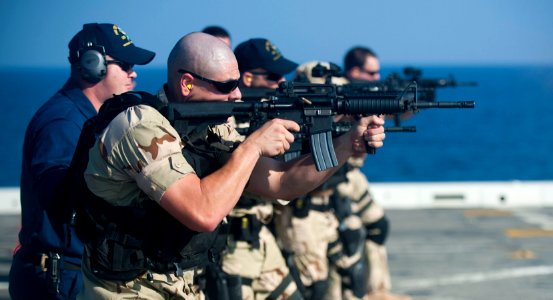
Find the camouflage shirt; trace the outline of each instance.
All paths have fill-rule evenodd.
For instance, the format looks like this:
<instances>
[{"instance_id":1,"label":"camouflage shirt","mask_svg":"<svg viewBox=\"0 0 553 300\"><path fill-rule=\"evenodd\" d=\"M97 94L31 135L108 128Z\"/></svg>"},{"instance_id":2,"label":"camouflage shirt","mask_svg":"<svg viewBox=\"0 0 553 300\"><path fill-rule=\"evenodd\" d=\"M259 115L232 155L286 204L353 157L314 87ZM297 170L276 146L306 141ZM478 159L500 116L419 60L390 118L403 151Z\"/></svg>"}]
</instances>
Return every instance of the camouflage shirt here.
<instances>
[{"instance_id":1,"label":"camouflage shirt","mask_svg":"<svg viewBox=\"0 0 553 300\"><path fill-rule=\"evenodd\" d=\"M166 118L154 108L146 105L138 105L127 109L115 117L110 124L104 131L89 152L89 163L85 172L85 179L89 188L93 193L114 205L121 206L134 206L147 199L151 199L159 202L164 193L170 185L187 174L194 173L192 166L187 162L182 153L183 145L179 135ZM241 136L226 123L208 128L226 141L238 141ZM158 95L161 101L167 101L163 88Z\"/></svg>"}]
</instances>

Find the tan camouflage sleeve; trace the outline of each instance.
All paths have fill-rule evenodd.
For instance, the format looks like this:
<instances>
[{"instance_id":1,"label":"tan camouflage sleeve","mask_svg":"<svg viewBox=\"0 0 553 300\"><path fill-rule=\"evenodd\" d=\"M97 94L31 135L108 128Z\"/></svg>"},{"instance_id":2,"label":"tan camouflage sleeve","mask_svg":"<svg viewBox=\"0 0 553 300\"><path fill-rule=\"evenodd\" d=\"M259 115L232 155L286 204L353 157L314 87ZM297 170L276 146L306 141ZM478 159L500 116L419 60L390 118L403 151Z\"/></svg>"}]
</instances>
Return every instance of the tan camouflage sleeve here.
<instances>
[{"instance_id":1,"label":"tan camouflage sleeve","mask_svg":"<svg viewBox=\"0 0 553 300\"><path fill-rule=\"evenodd\" d=\"M210 131L211 130L220 137L221 137L221 140L229 143L240 142L244 141L245 137L245 136L240 135L234 128L232 123L226 123L219 125L210 127Z\"/></svg>"},{"instance_id":2,"label":"tan camouflage sleeve","mask_svg":"<svg viewBox=\"0 0 553 300\"><path fill-rule=\"evenodd\" d=\"M168 187L174 182L187 174L195 172L182 155L182 144L179 136L167 119L156 110L148 106L137 106L130 108L115 118L90 153L90 163L85 175L89 188L96 194L114 204L121 205L127 205L134 201L140 201L140 191L144 192L149 198L158 202Z\"/></svg>"}]
</instances>

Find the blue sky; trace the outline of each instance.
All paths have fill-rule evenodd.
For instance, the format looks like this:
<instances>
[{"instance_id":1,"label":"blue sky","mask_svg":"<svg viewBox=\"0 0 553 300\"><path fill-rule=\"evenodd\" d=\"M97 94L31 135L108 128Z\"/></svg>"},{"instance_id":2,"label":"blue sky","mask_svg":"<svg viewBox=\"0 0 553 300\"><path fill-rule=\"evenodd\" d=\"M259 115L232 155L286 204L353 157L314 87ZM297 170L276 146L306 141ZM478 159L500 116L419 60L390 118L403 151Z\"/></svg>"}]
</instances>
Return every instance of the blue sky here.
<instances>
[{"instance_id":1,"label":"blue sky","mask_svg":"<svg viewBox=\"0 0 553 300\"><path fill-rule=\"evenodd\" d=\"M239 1L206 0L196 1L180 0L134 1L122 0L78 1L0 0L0 39L2 43L0 59L0 66L67 66L67 42L86 22L106 22L115 23L125 30L136 44L156 52L157 56L151 66L163 66L174 43L183 35L213 24L221 25L231 32L234 47L240 42L253 37L266 37L273 41L286 57L300 63L314 59L334 61L341 65L344 52L353 45L364 45L373 48L379 55L383 64L393 65L408 64L414 65L505 64L542 64L553 65L553 1L545 0L402 0L280 1L254 0Z\"/></svg>"}]
</instances>

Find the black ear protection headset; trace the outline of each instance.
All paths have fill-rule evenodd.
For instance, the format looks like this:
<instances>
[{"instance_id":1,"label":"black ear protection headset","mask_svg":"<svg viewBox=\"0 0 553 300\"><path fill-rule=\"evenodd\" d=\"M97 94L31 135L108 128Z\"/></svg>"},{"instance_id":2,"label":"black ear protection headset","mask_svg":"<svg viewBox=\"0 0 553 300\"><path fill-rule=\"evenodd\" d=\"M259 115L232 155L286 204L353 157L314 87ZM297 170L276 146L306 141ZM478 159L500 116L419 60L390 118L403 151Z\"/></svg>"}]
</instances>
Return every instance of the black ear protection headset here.
<instances>
[{"instance_id":1,"label":"black ear protection headset","mask_svg":"<svg viewBox=\"0 0 553 300\"><path fill-rule=\"evenodd\" d=\"M82 78L89 83L96 83L102 80L105 76L107 72L107 63L105 57L105 48L102 46L97 44L94 32L94 27L98 23L92 23L88 24L84 24L83 27L82 34L80 35L79 44L80 47L76 54L77 56L77 67Z\"/></svg>"}]
</instances>

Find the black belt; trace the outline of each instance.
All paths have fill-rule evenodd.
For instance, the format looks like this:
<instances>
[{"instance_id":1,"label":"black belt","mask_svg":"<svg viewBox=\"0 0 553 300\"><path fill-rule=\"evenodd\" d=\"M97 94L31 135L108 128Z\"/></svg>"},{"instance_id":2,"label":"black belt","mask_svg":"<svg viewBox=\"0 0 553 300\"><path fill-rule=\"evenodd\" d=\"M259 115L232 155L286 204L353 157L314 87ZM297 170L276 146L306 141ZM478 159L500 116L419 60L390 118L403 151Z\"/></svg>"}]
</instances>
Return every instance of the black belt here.
<instances>
[{"instance_id":1,"label":"black belt","mask_svg":"<svg viewBox=\"0 0 553 300\"><path fill-rule=\"evenodd\" d=\"M315 211L322 212L326 212L330 210L330 205L328 204L315 204L311 203L310 205L310 209Z\"/></svg>"}]
</instances>

